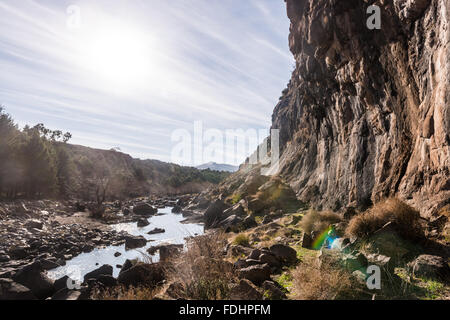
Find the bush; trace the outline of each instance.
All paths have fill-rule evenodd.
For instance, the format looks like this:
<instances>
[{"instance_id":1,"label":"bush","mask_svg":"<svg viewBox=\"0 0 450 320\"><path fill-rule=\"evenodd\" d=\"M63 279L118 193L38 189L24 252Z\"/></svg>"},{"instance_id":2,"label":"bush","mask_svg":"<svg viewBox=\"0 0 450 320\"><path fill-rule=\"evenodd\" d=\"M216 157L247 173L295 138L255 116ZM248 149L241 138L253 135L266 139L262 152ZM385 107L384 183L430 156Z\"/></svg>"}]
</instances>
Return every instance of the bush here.
<instances>
[{"instance_id":1,"label":"bush","mask_svg":"<svg viewBox=\"0 0 450 320\"><path fill-rule=\"evenodd\" d=\"M361 286L353 276L348 271L332 266L331 264L327 265L323 263L319 266L319 263L315 257L311 257L299 265L293 272L293 289L292 287L293 298L297 300L335 300L356 299L361 298Z\"/></svg>"},{"instance_id":2,"label":"bush","mask_svg":"<svg viewBox=\"0 0 450 320\"><path fill-rule=\"evenodd\" d=\"M301 222L300 221L300 226L303 231L309 234L314 231L320 233L327 229L332 224L338 223L342 220L339 214L333 212L327 211L322 211L310 210L303 218Z\"/></svg>"},{"instance_id":3,"label":"bush","mask_svg":"<svg viewBox=\"0 0 450 320\"><path fill-rule=\"evenodd\" d=\"M356 216L351 219L346 230L346 235L354 237L366 237L371 235L389 222L395 223L396 228L400 235L406 239L416 240L423 237L423 230L420 224L420 215L418 211L398 199L390 198L373 206L372 208L363 213Z\"/></svg>"},{"instance_id":4,"label":"bush","mask_svg":"<svg viewBox=\"0 0 450 320\"><path fill-rule=\"evenodd\" d=\"M231 287L237 280L234 270L233 264L225 260L224 249L226 243L224 235L219 233L200 236L192 239L188 244L188 250L175 261L169 279L174 285L172 286L176 292L172 292L171 295L183 299L206 300L221 300L229 298Z\"/></svg>"},{"instance_id":5,"label":"bush","mask_svg":"<svg viewBox=\"0 0 450 320\"><path fill-rule=\"evenodd\" d=\"M249 237L247 235L243 234L238 234L233 241L233 244L237 245L248 246L249 246Z\"/></svg>"}]
</instances>

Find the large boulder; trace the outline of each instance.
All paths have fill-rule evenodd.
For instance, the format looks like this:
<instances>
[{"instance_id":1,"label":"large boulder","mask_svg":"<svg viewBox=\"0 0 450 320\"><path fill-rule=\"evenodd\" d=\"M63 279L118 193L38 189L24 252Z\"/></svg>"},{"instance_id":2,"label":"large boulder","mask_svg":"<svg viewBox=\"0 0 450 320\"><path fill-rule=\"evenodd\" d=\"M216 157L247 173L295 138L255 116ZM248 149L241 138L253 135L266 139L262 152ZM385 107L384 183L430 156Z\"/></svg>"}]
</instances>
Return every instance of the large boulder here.
<instances>
[{"instance_id":1,"label":"large boulder","mask_svg":"<svg viewBox=\"0 0 450 320\"><path fill-rule=\"evenodd\" d=\"M262 294L254 284L250 281L246 279L241 279L239 284L233 287L232 288L230 294L230 299L233 300L260 300L264 299Z\"/></svg>"},{"instance_id":2,"label":"large boulder","mask_svg":"<svg viewBox=\"0 0 450 320\"><path fill-rule=\"evenodd\" d=\"M438 279L446 281L450 281L450 268L448 264L444 258L439 256L429 255L421 255L418 257L408 265L410 270L414 276L432 279Z\"/></svg>"},{"instance_id":3,"label":"large boulder","mask_svg":"<svg viewBox=\"0 0 450 320\"><path fill-rule=\"evenodd\" d=\"M147 203L137 203L133 208L133 210L134 214L144 216L151 216L156 214L158 210L149 204Z\"/></svg>"},{"instance_id":4,"label":"large boulder","mask_svg":"<svg viewBox=\"0 0 450 320\"><path fill-rule=\"evenodd\" d=\"M205 228L213 228L225 218L224 213L225 210L228 209L228 205L225 204L221 199L217 199L209 205L204 214L205 226Z\"/></svg>"},{"instance_id":5,"label":"large boulder","mask_svg":"<svg viewBox=\"0 0 450 320\"><path fill-rule=\"evenodd\" d=\"M156 286L164 280L165 280L165 276L164 267L160 263L149 264L137 263L119 274L118 281L121 285L138 287L136 286L144 285L154 287Z\"/></svg>"},{"instance_id":6,"label":"large boulder","mask_svg":"<svg viewBox=\"0 0 450 320\"><path fill-rule=\"evenodd\" d=\"M53 295L54 291L54 281L47 277L42 267L41 263L38 261L31 264L25 266L21 269L13 276L13 280L18 283L30 289L35 296L39 299L44 299Z\"/></svg>"},{"instance_id":7,"label":"large boulder","mask_svg":"<svg viewBox=\"0 0 450 320\"><path fill-rule=\"evenodd\" d=\"M265 298L271 300L282 300L287 299L287 297L280 286L275 283L272 281L265 281L262 286L264 293Z\"/></svg>"},{"instance_id":8,"label":"large boulder","mask_svg":"<svg viewBox=\"0 0 450 320\"><path fill-rule=\"evenodd\" d=\"M100 276L105 275L112 275L113 273L113 268L111 265L105 264L99 268L92 271L88 273L84 276L84 282L87 282L87 280L92 279L93 279L97 280Z\"/></svg>"},{"instance_id":9,"label":"large boulder","mask_svg":"<svg viewBox=\"0 0 450 320\"><path fill-rule=\"evenodd\" d=\"M286 245L280 244L275 244L269 248L270 252L278 259L282 262L286 264L292 264L296 263L297 259L297 252L293 248Z\"/></svg>"},{"instance_id":10,"label":"large boulder","mask_svg":"<svg viewBox=\"0 0 450 320\"><path fill-rule=\"evenodd\" d=\"M126 250L130 250L132 249L144 247L147 243L147 240L142 236L131 236L131 235L125 237L125 246Z\"/></svg>"},{"instance_id":11,"label":"large boulder","mask_svg":"<svg viewBox=\"0 0 450 320\"><path fill-rule=\"evenodd\" d=\"M256 264L258 265L254 265L238 270L239 277L243 279L246 279L250 281L256 285L261 285L264 281L269 280L270 280L271 270L270 266L267 264Z\"/></svg>"},{"instance_id":12,"label":"large boulder","mask_svg":"<svg viewBox=\"0 0 450 320\"><path fill-rule=\"evenodd\" d=\"M36 296L32 292L30 289L20 284L15 282L11 279L6 279L0 278L0 300L36 300Z\"/></svg>"}]
</instances>

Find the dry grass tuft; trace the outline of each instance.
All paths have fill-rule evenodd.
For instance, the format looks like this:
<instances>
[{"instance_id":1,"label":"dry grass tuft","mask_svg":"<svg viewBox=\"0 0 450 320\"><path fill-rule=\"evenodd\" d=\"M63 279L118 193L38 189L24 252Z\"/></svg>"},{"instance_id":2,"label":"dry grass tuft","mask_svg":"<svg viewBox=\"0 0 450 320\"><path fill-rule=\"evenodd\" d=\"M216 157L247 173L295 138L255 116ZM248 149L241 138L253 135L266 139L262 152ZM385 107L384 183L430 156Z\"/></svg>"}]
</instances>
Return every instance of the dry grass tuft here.
<instances>
[{"instance_id":1,"label":"dry grass tuft","mask_svg":"<svg viewBox=\"0 0 450 320\"><path fill-rule=\"evenodd\" d=\"M376 204L370 209L363 213L356 216L351 219L345 233L349 236L358 237L365 237L369 236L389 222L395 223L398 233L407 239L415 240L423 237L423 230L420 223L420 215L418 211L398 199L391 198Z\"/></svg>"},{"instance_id":2,"label":"dry grass tuft","mask_svg":"<svg viewBox=\"0 0 450 320\"><path fill-rule=\"evenodd\" d=\"M239 234L234 238L233 243L235 245L239 245L243 246L248 247L250 242L249 238L246 234L240 233L242 234Z\"/></svg>"},{"instance_id":3,"label":"dry grass tuft","mask_svg":"<svg viewBox=\"0 0 450 320\"><path fill-rule=\"evenodd\" d=\"M293 277L292 298L299 300L337 300L356 299L361 298L361 290L360 285L357 281L348 271L335 267L330 264L326 266L323 262L319 267L319 263L315 257L309 257L305 260L293 271Z\"/></svg>"},{"instance_id":4,"label":"dry grass tuft","mask_svg":"<svg viewBox=\"0 0 450 320\"><path fill-rule=\"evenodd\" d=\"M172 294L182 299L205 300L218 300L227 299L229 295L231 285L237 281L233 264L225 260L224 249L226 243L225 236L221 233L214 233L193 238L188 245L188 250L174 262L173 270L169 277L170 281L177 284L178 290Z\"/></svg>"},{"instance_id":5,"label":"dry grass tuft","mask_svg":"<svg viewBox=\"0 0 450 320\"><path fill-rule=\"evenodd\" d=\"M314 231L317 232L321 232L327 229L330 225L341 222L341 218L339 214L329 211L323 211L309 210L307 214L303 218L299 224L303 231L309 234Z\"/></svg>"}]
</instances>

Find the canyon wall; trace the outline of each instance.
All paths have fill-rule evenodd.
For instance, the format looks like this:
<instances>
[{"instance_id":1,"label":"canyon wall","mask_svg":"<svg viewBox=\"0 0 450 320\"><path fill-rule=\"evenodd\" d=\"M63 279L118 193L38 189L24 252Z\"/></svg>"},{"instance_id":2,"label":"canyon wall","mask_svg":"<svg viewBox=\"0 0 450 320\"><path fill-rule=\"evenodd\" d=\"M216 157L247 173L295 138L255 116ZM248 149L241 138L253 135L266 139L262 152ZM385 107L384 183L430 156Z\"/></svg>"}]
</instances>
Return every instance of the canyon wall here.
<instances>
[{"instance_id":1,"label":"canyon wall","mask_svg":"<svg viewBox=\"0 0 450 320\"><path fill-rule=\"evenodd\" d=\"M430 215L450 200L450 2L446 0L390 0L374 1L352 0L286 0L288 18L291 22L289 44L297 64L290 81L273 113L272 129L280 129L281 158L279 174L288 181L300 199L312 203L314 207L328 208L337 210L347 206L366 206L385 197L396 196L419 208L424 216ZM377 5L381 10L381 29L370 30L365 23L371 15L366 12L369 5Z\"/></svg>"}]
</instances>

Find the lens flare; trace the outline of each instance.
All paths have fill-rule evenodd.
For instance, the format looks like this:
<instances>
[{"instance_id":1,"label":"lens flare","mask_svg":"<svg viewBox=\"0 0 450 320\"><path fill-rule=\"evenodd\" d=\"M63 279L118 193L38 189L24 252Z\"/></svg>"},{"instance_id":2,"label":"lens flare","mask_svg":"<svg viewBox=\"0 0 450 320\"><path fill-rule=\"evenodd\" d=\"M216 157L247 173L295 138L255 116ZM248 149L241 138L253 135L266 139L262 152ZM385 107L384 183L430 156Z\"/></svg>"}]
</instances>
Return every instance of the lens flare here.
<instances>
[{"instance_id":1,"label":"lens flare","mask_svg":"<svg viewBox=\"0 0 450 320\"><path fill-rule=\"evenodd\" d=\"M312 246L315 250L319 250L325 243L327 247L327 248L331 248L333 243L337 238L335 235L334 227L330 226L320 234L313 243L313 246Z\"/></svg>"}]
</instances>

